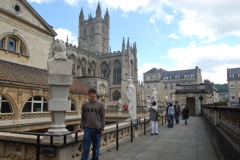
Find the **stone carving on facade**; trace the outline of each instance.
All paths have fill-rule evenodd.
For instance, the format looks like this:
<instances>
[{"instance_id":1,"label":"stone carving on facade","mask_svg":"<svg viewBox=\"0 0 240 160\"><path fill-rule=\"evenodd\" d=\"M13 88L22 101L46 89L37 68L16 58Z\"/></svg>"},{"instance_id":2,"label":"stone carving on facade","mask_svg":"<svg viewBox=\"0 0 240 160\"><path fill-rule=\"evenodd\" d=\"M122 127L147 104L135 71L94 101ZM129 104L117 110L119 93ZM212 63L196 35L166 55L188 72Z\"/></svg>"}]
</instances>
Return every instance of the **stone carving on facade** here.
<instances>
[{"instance_id":1,"label":"stone carving on facade","mask_svg":"<svg viewBox=\"0 0 240 160\"><path fill-rule=\"evenodd\" d=\"M54 55L54 59L57 60L67 60L66 49L66 47L64 41L57 39L55 42L53 47L54 51L53 50Z\"/></svg>"},{"instance_id":2,"label":"stone carving on facade","mask_svg":"<svg viewBox=\"0 0 240 160\"><path fill-rule=\"evenodd\" d=\"M168 97L167 93L164 93L164 100L167 105L168 102Z\"/></svg>"},{"instance_id":3,"label":"stone carving on facade","mask_svg":"<svg viewBox=\"0 0 240 160\"><path fill-rule=\"evenodd\" d=\"M158 100L157 97L157 93L156 88L153 88L152 101L155 101L157 104Z\"/></svg>"},{"instance_id":4,"label":"stone carving on facade","mask_svg":"<svg viewBox=\"0 0 240 160\"><path fill-rule=\"evenodd\" d=\"M146 102L147 109L146 107L147 112L149 107L150 109L151 103L150 96L148 94Z\"/></svg>"}]
</instances>

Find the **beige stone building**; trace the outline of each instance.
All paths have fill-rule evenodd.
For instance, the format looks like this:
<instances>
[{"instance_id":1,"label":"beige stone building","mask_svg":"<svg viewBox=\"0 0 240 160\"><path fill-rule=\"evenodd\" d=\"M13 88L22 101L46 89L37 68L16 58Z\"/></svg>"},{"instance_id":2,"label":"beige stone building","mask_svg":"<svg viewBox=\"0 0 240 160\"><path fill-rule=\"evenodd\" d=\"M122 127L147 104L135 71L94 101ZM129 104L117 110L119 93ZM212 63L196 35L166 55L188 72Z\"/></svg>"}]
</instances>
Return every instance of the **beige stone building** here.
<instances>
[{"instance_id":1,"label":"beige stone building","mask_svg":"<svg viewBox=\"0 0 240 160\"><path fill-rule=\"evenodd\" d=\"M230 105L235 106L240 106L240 68L228 68L227 71L228 90L228 95L229 99L228 101Z\"/></svg>"},{"instance_id":2,"label":"beige stone building","mask_svg":"<svg viewBox=\"0 0 240 160\"><path fill-rule=\"evenodd\" d=\"M213 103L219 101L218 91L214 88L212 83L208 80L204 80L204 84L202 81L202 77L201 70L197 65L194 69L167 71L161 68L159 69L154 68L144 73L144 86L145 100L152 97L153 89L155 87L157 92L158 98L158 106L166 106L166 103L172 102L174 104L176 100L182 106L188 105L190 109L190 115L201 115L201 105ZM200 97L203 99L200 101Z\"/></svg>"},{"instance_id":3,"label":"beige stone building","mask_svg":"<svg viewBox=\"0 0 240 160\"><path fill-rule=\"evenodd\" d=\"M197 84L202 83L202 79L201 70L199 67L195 67L195 69L182 70L168 71L165 70L161 68L159 69L154 68L144 73L144 88L145 98L146 100L148 96L152 96L152 89L155 87L158 93L158 105L162 106L165 105L165 101L175 101L176 97L174 93L175 93L176 89L176 84L181 84L185 85L192 84Z\"/></svg>"}]
</instances>

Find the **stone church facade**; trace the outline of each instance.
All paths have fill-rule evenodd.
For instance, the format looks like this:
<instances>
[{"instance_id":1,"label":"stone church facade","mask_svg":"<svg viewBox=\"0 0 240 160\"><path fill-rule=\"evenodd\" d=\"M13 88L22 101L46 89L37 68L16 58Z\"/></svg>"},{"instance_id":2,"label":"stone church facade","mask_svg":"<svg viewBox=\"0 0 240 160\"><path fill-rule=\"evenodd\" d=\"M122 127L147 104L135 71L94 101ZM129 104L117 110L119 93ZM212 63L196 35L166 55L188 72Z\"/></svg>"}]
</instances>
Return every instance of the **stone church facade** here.
<instances>
[{"instance_id":1,"label":"stone church facade","mask_svg":"<svg viewBox=\"0 0 240 160\"><path fill-rule=\"evenodd\" d=\"M123 38L121 46L121 51L111 51L109 45L110 47L110 17L107 9L104 15L104 18L102 18L102 13L101 8L99 2L96 11L96 17L89 16L86 20L82 8L79 15L79 26L78 30L79 34L78 41L78 47L75 47L67 43L67 54L69 59L73 61L74 65L73 73L75 77L76 77L89 86L97 89L99 97L99 99L108 105L116 105L117 101L121 98L123 103L127 103L126 95L127 79L131 76L135 85L138 91L138 82L137 49L136 42L130 45L130 40Z\"/></svg>"}]
</instances>

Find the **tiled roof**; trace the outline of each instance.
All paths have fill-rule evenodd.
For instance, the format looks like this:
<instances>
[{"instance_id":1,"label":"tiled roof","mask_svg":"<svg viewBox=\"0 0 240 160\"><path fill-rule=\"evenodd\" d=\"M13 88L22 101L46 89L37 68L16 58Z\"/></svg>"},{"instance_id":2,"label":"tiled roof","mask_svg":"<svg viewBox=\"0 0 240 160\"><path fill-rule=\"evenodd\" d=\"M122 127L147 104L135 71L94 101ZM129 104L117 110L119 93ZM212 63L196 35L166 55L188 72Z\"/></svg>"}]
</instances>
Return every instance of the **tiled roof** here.
<instances>
[{"instance_id":1,"label":"tiled roof","mask_svg":"<svg viewBox=\"0 0 240 160\"><path fill-rule=\"evenodd\" d=\"M160 71L154 67L155 68L153 68L143 74L155 73Z\"/></svg>"},{"instance_id":2,"label":"tiled roof","mask_svg":"<svg viewBox=\"0 0 240 160\"><path fill-rule=\"evenodd\" d=\"M41 69L36 68L18 64L1 60L0 61L0 84L14 85L18 86L33 87L43 88L47 89L48 87L47 78L48 74L47 70ZM73 80L73 85L70 86L70 91L87 93L88 91L88 87L79 80L75 78Z\"/></svg>"},{"instance_id":3,"label":"tiled roof","mask_svg":"<svg viewBox=\"0 0 240 160\"><path fill-rule=\"evenodd\" d=\"M196 70L194 69L190 69L186 70L179 70L164 72L161 74L164 76L170 76L174 78L175 75L179 75L181 78L185 76L183 75L186 75L195 74Z\"/></svg>"}]
</instances>

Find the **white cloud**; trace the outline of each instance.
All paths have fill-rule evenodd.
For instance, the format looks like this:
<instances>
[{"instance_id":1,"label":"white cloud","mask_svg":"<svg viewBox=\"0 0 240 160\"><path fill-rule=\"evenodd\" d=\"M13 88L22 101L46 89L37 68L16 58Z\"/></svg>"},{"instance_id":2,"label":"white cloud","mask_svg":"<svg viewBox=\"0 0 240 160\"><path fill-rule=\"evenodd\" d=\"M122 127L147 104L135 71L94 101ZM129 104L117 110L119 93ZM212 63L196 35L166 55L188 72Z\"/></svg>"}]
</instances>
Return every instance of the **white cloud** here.
<instances>
[{"instance_id":1,"label":"white cloud","mask_svg":"<svg viewBox=\"0 0 240 160\"><path fill-rule=\"evenodd\" d=\"M70 31L67 29L59 28L54 30L56 31L58 35L57 34L56 39L60 39L64 41L65 43L67 40L67 36L68 38L68 43L72 44L77 46L78 45L78 41L76 35L75 35Z\"/></svg>"},{"instance_id":2,"label":"white cloud","mask_svg":"<svg viewBox=\"0 0 240 160\"><path fill-rule=\"evenodd\" d=\"M80 0L64 0L65 2L71 6L77 6L79 1Z\"/></svg>"},{"instance_id":3,"label":"white cloud","mask_svg":"<svg viewBox=\"0 0 240 160\"><path fill-rule=\"evenodd\" d=\"M174 18L174 16L169 14L165 15L165 19L164 17L166 23L169 24L171 24Z\"/></svg>"},{"instance_id":4,"label":"white cloud","mask_svg":"<svg viewBox=\"0 0 240 160\"><path fill-rule=\"evenodd\" d=\"M180 37L174 33L171 34L167 36L171 38L174 39L180 39Z\"/></svg>"},{"instance_id":5,"label":"white cloud","mask_svg":"<svg viewBox=\"0 0 240 160\"><path fill-rule=\"evenodd\" d=\"M42 3L49 3L54 1L56 0L26 0L29 2L34 2L39 4Z\"/></svg>"},{"instance_id":6,"label":"white cloud","mask_svg":"<svg viewBox=\"0 0 240 160\"><path fill-rule=\"evenodd\" d=\"M181 1L177 0L172 0L170 6L174 9L181 13L183 18L180 20L179 25L180 33L186 36L196 36L201 39L205 42L211 42L215 40L219 37L230 35L234 35L239 36L240 28L240 23L238 15L240 14L240 4L238 0L210 0L212 1L207 0L195 1L185 0Z\"/></svg>"},{"instance_id":7,"label":"white cloud","mask_svg":"<svg viewBox=\"0 0 240 160\"><path fill-rule=\"evenodd\" d=\"M167 59L172 60L175 65L171 67L171 71L172 70L191 69L197 66L202 70L202 73L203 79L209 79L209 80L214 82L215 83L227 83L226 78L226 74L227 68L233 68L239 66L240 56L239 58L240 45L230 46L226 44L220 44L218 45L196 46L191 46L184 48L178 48L170 49L168 52Z\"/></svg>"}]
</instances>

